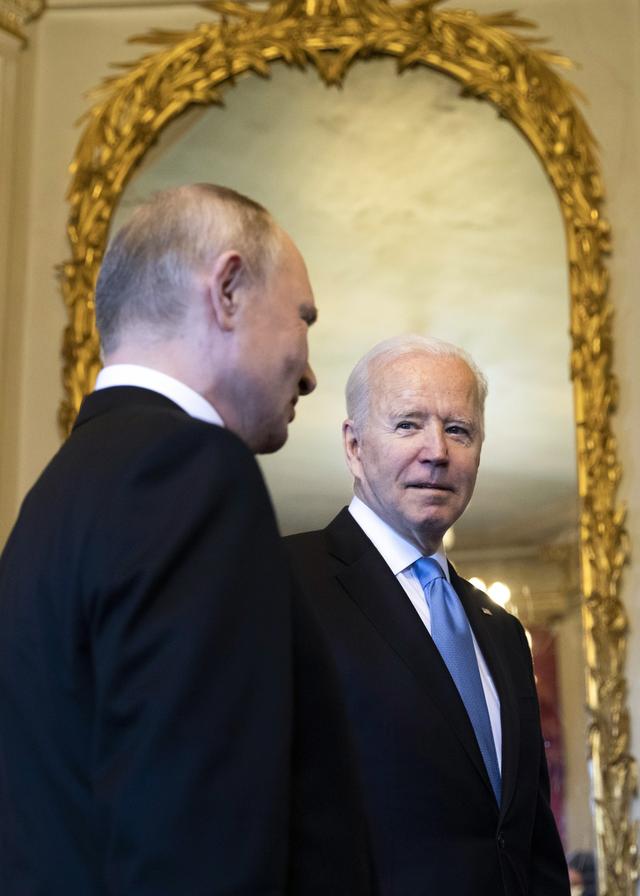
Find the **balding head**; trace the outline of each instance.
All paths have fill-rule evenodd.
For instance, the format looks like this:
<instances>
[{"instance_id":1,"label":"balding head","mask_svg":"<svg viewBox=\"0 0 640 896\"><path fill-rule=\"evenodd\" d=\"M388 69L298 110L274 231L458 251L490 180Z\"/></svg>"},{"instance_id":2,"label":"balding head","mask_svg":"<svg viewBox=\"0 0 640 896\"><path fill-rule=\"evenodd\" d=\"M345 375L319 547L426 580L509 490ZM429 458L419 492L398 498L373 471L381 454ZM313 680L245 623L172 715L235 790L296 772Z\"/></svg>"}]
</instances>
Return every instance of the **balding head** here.
<instances>
[{"instance_id":1,"label":"balding head","mask_svg":"<svg viewBox=\"0 0 640 896\"><path fill-rule=\"evenodd\" d=\"M129 221L116 235L109 247L102 264L96 288L96 319L105 356L111 354L130 333L144 333L146 339L163 339L174 334L182 325L197 274L211 268L217 257L229 250L236 250L243 259L243 276L256 282L266 278L272 269L282 247L283 233L267 210L252 200L228 188L207 184L196 184L166 190L156 194L135 210Z\"/></svg>"},{"instance_id":2,"label":"balding head","mask_svg":"<svg viewBox=\"0 0 640 896\"><path fill-rule=\"evenodd\" d=\"M308 361L307 329L317 314L304 260L293 242L261 205L229 189L201 184L160 192L138 209L114 239L105 256L96 291L96 313L106 364L140 364L176 378L206 398L221 416L226 426L241 436L254 452L275 451L284 443L297 399L315 388L315 378Z\"/></svg>"}]
</instances>

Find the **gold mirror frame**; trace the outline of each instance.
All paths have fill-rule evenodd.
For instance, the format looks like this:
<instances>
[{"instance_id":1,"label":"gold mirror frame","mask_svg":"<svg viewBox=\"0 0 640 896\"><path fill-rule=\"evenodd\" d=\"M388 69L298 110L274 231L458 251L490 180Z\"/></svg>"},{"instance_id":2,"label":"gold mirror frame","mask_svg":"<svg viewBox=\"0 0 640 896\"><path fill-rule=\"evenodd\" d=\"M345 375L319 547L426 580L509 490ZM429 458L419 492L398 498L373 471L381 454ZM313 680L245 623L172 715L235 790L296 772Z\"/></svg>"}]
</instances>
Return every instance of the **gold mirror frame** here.
<instances>
[{"instance_id":1,"label":"gold mirror frame","mask_svg":"<svg viewBox=\"0 0 640 896\"><path fill-rule=\"evenodd\" d=\"M396 57L399 71L423 64L461 81L463 95L489 101L523 133L540 159L557 194L563 215L568 249L570 291L571 374L574 391L580 513L580 539L588 711L590 715L588 750L591 763L600 896L633 896L638 875L637 824L631 820L631 804L637 793L637 767L629 751L630 727L625 670L628 622L619 594L621 573L629 552L623 508L615 502L621 471L610 420L617 404L617 385L612 372L612 315L605 258L610 249L609 226L599 213L604 194L593 138L574 100L575 91L551 66L569 66L567 59L545 50L512 31L535 26L511 13L481 15L469 10L435 10L442 0L424 0L395 6L384 0L275 0L263 10L224 0L201 4L219 17L190 31L156 31L131 40L160 46L99 88L71 168L69 238L73 257L61 266L62 289L69 316L63 343L65 398L58 414L63 432L68 433L83 395L92 389L100 364L93 301L95 280L106 245L110 220L128 178L162 129L190 105L222 104L221 86L245 71L268 77L271 63L281 61L304 70L310 63L327 85L340 85L353 62L375 55Z\"/></svg>"}]
</instances>

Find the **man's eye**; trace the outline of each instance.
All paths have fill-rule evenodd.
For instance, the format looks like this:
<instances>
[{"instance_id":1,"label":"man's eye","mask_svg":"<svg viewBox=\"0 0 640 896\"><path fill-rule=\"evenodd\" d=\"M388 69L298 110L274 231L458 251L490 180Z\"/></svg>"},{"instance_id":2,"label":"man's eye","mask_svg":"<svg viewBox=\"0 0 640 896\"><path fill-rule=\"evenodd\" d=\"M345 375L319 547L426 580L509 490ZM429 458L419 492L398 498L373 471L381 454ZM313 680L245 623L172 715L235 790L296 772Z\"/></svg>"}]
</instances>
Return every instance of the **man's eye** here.
<instances>
[{"instance_id":1,"label":"man's eye","mask_svg":"<svg viewBox=\"0 0 640 896\"><path fill-rule=\"evenodd\" d=\"M415 428L416 424L411 421L401 421L396 425L396 429L405 430L409 430Z\"/></svg>"},{"instance_id":2,"label":"man's eye","mask_svg":"<svg viewBox=\"0 0 640 896\"><path fill-rule=\"evenodd\" d=\"M470 434L469 430L465 427L458 425L451 425L447 427L446 432L450 434L457 435L469 436Z\"/></svg>"}]
</instances>

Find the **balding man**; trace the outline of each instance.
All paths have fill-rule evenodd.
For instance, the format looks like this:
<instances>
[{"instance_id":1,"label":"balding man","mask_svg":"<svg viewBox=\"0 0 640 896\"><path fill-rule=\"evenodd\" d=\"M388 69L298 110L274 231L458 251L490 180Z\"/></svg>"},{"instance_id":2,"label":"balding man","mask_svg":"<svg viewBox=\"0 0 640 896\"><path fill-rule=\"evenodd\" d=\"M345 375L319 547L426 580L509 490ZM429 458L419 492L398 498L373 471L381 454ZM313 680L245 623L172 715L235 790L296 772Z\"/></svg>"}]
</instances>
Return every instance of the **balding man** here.
<instances>
[{"instance_id":1,"label":"balding man","mask_svg":"<svg viewBox=\"0 0 640 896\"><path fill-rule=\"evenodd\" d=\"M137 210L105 255L96 291L96 314L106 362L92 394L84 400L71 435L28 494L0 564L0 889L4 896L279 896L285 894L368 893L363 843L358 838L357 806L340 742L341 721L324 647L299 600L292 615L290 583L270 503L253 454L281 448L298 398L313 391L316 382L308 361L307 331L317 312L302 256L263 207L228 189L198 184L161 193ZM306 695L308 664L315 671Z\"/></svg>"},{"instance_id":2,"label":"balding man","mask_svg":"<svg viewBox=\"0 0 640 896\"><path fill-rule=\"evenodd\" d=\"M287 543L299 577L328 636L340 674L364 795L374 861L382 896L569 896L567 867L549 803L549 787L530 652L521 624L458 575L444 556L443 535L463 513L473 493L483 438L483 408L487 389L484 377L466 352L435 339L407 336L380 343L357 364L347 383L347 419L343 426L345 456L354 480L354 499L324 530L291 537Z\"/></svg>"}]
</instances>

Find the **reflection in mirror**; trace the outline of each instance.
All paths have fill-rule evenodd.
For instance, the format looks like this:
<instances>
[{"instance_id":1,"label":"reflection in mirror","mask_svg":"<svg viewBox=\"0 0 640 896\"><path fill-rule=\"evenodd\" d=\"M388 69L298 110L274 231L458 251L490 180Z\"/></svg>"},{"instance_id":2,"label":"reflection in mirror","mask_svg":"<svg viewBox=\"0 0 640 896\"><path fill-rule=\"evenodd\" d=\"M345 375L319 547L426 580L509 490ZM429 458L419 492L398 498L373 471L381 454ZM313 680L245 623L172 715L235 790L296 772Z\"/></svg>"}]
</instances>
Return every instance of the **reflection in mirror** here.
<instances>
[{"instance_id":1,"label":"reflection in mirror","mask_svg":"<svg viewBox=\"0 0 640 896\"><path fill-rule=\"evenodd\" d=\"M567 851L593 849L586 763L584 680L577 555L574 429L568 366L568 293L564 235L556 198L534 153L511 124L498 120L490 105L460 99L457 84L423 67L398 76L391 60L375 60L353 66L342 91L326 89L316 77L277 66L270 81L248 76L226 94L227 108L192 111L168 127L127 186L114 223L116 229L136 203L154 189L185 182L207 180L229 185L263 202L298 242L307 260L321 316L311 335L312 361L320 382L316 394L300 403L287 446L281 453L261 459L284 533L324 526L349 499L350 487L340 445L344 381L357 358L382 338L402 332L430 333L461 345L471 352L490 379L486 437L477 490L469 509L456 526L449 554L463 575L506 584L510 590L508 606L528 628L534 656L552 784L553 806Z\"/></svg>"}]
</instances>

